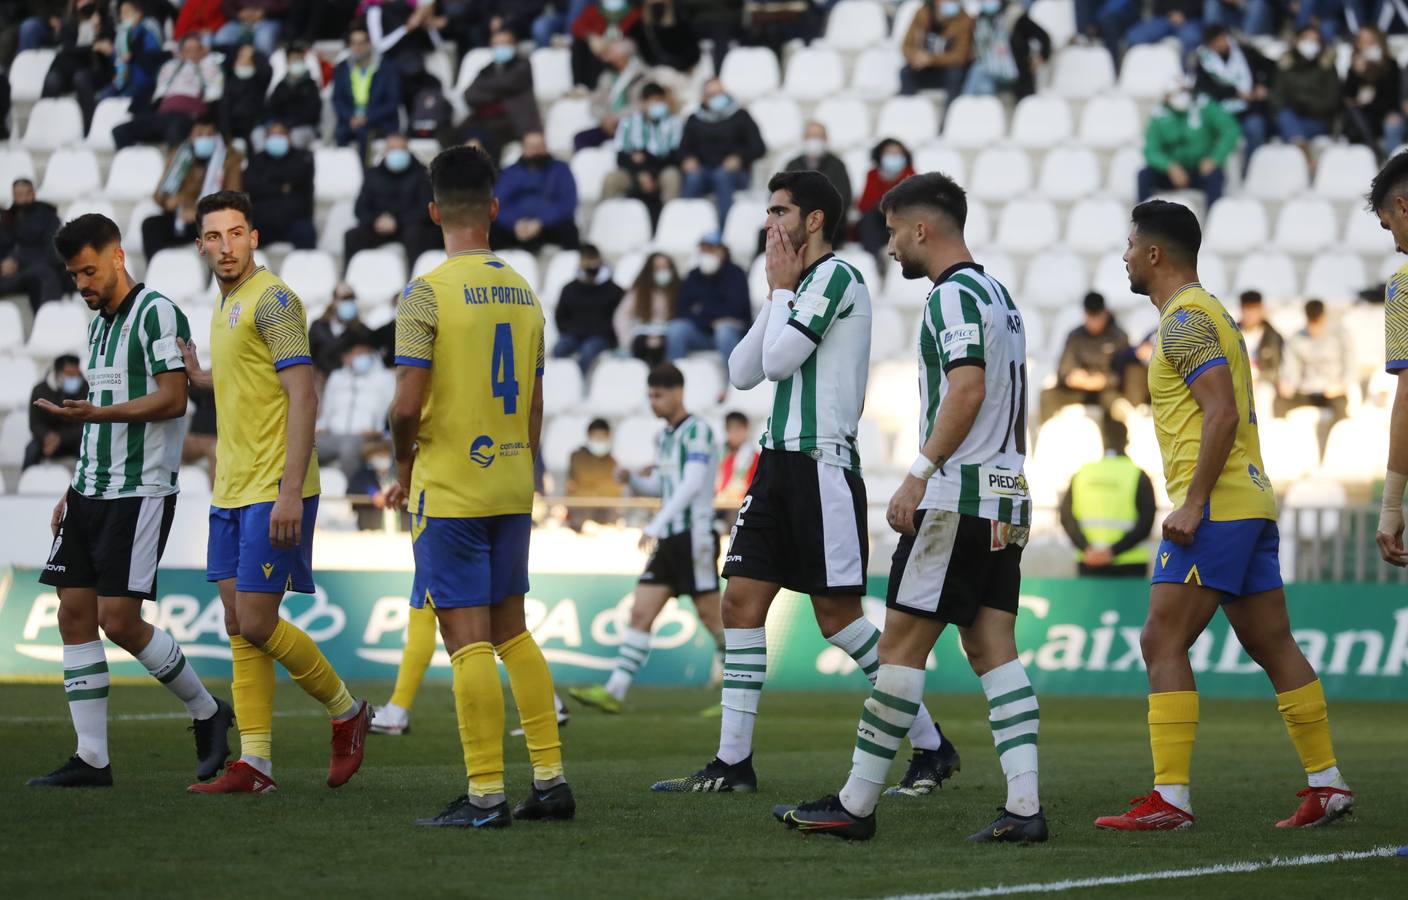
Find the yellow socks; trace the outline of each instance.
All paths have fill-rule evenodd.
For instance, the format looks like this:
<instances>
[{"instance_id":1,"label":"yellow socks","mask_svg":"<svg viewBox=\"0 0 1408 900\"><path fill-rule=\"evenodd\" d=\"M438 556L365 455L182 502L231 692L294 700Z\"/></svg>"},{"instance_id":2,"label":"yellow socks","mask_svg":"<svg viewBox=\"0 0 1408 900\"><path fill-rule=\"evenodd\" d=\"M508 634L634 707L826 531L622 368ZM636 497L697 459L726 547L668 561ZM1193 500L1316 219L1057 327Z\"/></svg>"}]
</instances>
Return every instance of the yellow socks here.
<instances>
[{"instance_id":1,"label":"yellow socks","mask_svg":"<svg viewBox=\"0 0 1408 900\"><path fill-rule=\"evenodd\" d=\"M1199 714L1199 698L1196 691L1150 693L1148 698L1149 708L1148 719L1156 785L1188 785L1190 781L1191 760Z\"/></svg>"},{"instance_id":2,"label":"yellow socks","mask_svg":"<svg viewBox=\"0 0 1408 900\"><path fill-rule=\"evenodd\" d=\"M540 648L529 631L524 632L495 648L506 670L519 713L536 782L549 782L564 775L553 685L549 668Z\"/></svg>"},{"instance_id":3,"label":"yellow socks","mask_svg":"<svg viewBox=\"0 0 1408 900\"><path fill-rule=\"evenodd\" d=\"M298 628L281 618L263 650L269 657L280 662L303 690L323 704L331 717L341 717L352 708L354 701L343 682L312 639Z\"/></svg>"},{"instance_id":4,"label":"yellow socks","mask_svg":"<svg viewBox=\"0 0 1408 900\"><path fill-rule=\"evenodd\" d=\"M437 624L434 609L429 603L419 609L411 607L405 646L390 704L410 711L435 650Z\"/></svg>"},{"instance_id":5,"label":"yellow socks","mask_svg":"<svg viewBox=\"0 0 1408 900\"><path fill-rule=\"evenodd\" d=\"M1307 774L1323 772L1336 766L1336 758L1333 750L1326 703L1321 682L1317 679L1299 688L1277 694L1278 710L1284 720L1292 742Z\"/></svg>"},{"instance_id":6,"label":"yellow socks","mask_svg":"<svg viewBox=\"0 0 1408 900\"><path fill-rule=\"evenodd\" d=\"M239 634L229 638L232 655L232 699L239 730L241 754L268 760L272 759L272 718L275 683L274 660Z\"/></svg>"},{"instance_id":7,"label":"yellow socks","mask_svg":"<svg viewBox=\"0 0 1408 900\"><path fill-rule=\"evenodd\" d=\"M504 793L503 735L505 720L504 702L492 645L485 641L464 646L452 655L453 683L458 723L468 781L468 792L471 796L484 797Z\"/></svg>"}]
</instances>

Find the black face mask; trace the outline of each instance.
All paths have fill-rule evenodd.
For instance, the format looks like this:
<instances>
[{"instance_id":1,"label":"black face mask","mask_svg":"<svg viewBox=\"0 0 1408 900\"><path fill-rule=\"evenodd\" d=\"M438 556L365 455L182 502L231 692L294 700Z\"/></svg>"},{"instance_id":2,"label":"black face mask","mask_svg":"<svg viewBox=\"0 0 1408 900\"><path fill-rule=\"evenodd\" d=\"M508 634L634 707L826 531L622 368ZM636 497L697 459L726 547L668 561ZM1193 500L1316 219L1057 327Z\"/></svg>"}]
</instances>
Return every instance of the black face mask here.
<instances>
[{"instance_id":1,"label":"black face mask","mask_svg":"<svg viewBox=\"0 0 1408 900\"><path fill-rule=\"evenodd\" d=\"M84 5L77 7L76 14L79 19L85 19L89 18L93 15L95 8L93 5Z\"/></svg>"},{"instance_id":2,"label":"black face mask","mask_svg":"<svg viewBox=\"0 0 1408 900\"><path fill-rule=\"evenodd\" d=\"M522 157L522 162L526 165L537 168L543 168L547 166L551 159L546 155L541 156L526 156Z\"/></svg>"},{"instance_id":3,"label":"black face mask","mask_svg":"<svg viewBox=\"0 0 1408 900\"><path fill-rule=\"evenodd\" d=\"M595 268L583 268L581 271L584 281L591 283L595 283L600 274L600 267Z\"/></svg>"}]
</instances>

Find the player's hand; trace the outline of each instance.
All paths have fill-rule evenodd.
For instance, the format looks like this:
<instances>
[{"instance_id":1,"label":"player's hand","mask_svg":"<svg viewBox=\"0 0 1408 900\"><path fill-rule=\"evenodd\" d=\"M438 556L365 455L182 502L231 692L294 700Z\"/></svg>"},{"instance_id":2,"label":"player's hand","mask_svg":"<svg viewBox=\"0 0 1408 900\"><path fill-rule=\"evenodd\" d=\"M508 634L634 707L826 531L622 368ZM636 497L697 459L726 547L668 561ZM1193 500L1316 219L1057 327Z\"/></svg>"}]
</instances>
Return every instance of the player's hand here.
<instances>
[{"instance_id":1,"label":"player's hand","mask_svg":"<svg viewBox=\"0 0 1408 900\"><path fill-rule=\"evenodd\" d=\"M909 474L904 480L891 499L886 514L887 522L894 531L900 534L912 536L916 534L915 513L926 489L926 483Z\"/></svg>"},{"instance_id":2,"label":"player's hand","mask_svg":"<svg viewBox=\"0 0 1408 900\"><path fill-rule=\"evenodd\" d=\"M208 389L213 386L213 376L201 366L197 351L197 346L193 340L187 341L177 336L176 343L181 353L188 381L192 387Z\"/></svg>"},{"instance_id":3,"label":"player's hand","mask_svg":"<svg viewBox=\"0 0 1408 900\"><path fill-rule=\"evenodd\" d=\"M1113 555L1109 547L1092 547L1087 548L1083 555L1082 561L1088 566L1095 567L1103 567L1110 564L1113 559Z\"/></svg>"},{"instance_id":4,"label":"player's hand","mask_svg":"<svg viewBox=\"0 0 1408 900\"><path fill-rule=\"evenodd\" d=\"M385 508L400 510L405 509L409 495L409 485L398 481L386 489L380 496L381 505Z\"/></svg>"},{"instance_id":5,"label":"player's hand","mask_svg":"<svg viewBox=\"0 0 1408 900\"><path fill-rule=\"evenodd\" d=\"M1408 555L1403 544L1404 524L1402 509L1382 509L1376 536L1376 540L1382 557L1385 562L1400 568L1408 566Z\"/></svg>"},{"instance_id":6,"label":"player's hand","mask_svg":"<svg viewBox=\"0 0 1408 900\"><path fill-rule=\"evenodd\" d=\"M765 256L765 267L770 290L781 289L791 291L796 290L803 267L803 259L804 247L793 248L789 237L781 226L775 223L767 228Z\"/></svg>"},{"instance_id":7,"label":"player's hand","mask_svg":"<svg viewBox=\"0 0 1408 900\"><path fill-rule=\"evenodd\" d=\"M281 492L270 513L269 536L271 545L276 549L290 549L300 545L302 528L303 506L301 497Z\"/></svg>"},{"instance_id":8,"label":"player's hand","mask_svg":"<svg viewBox=\"0 0 1408 900\"><path fill-rule=\"evenodd\" d=\"M1202 520L1202 506L1191 507L1186 505L1173 511L1164 521L1162 530L1163 538L1181 546L1188 546L1192 544L1197 530Z\"/></svg>"},{"instance_id":9,"label":"player's hand","mask_svg":"<svg viewBox=\"0 0 1408 900\"><path fill-rule=\"evenodd\" d=\"M54 508L51 517L51 533L54 538L57 538L64 516L66 508L66 493L58 502Z\"/></svg>"},{"instance_id":10,"label":"player's hand","mask_svg":"<svg viewBox=\"0 0 1408 900\"><path fill-rule=\"evenodd\" d=\"M69 399L64 401L62 406L58 406L46 399L38 399L33 403L36 407L49 414L69 421L80 422L93 421L98 408L86 400Z\"/></svg>"}]
</instances>

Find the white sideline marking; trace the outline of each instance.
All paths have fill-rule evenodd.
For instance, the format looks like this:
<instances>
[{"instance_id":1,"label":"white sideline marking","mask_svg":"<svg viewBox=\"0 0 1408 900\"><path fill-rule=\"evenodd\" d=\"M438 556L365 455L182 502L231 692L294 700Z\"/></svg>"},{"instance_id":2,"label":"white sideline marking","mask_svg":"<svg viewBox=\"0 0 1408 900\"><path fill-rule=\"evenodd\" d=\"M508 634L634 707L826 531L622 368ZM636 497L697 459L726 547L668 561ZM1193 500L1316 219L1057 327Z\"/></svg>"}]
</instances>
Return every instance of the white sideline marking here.
<instances>
[{"instance_id":1,"label":"white sideline marking","mask_svg":"<svg viewBox=\"0 0 1408 900\"><path fill-rule=\"evenodd\" d=\"M165 713L131 714L111 715L107 718L111 722L136 722L170 720L190 720L190 716L186 713L171 712ZM70 722L70 716L0 716L0 724L32 724ZM276 717L298 718L307 717L326 717L326 712L316 712L311 711L276 711L272 714Z\"/></svg>"},{"instance_id":2,"label":"white sideline marking","mask_svg":"<svg viewBox=\"0 0 1408 900\"><path fill-rule=\"evenodd\" d=\"M1212 875L1248 873L1275 868L1295 867L1373 858L1392 857L1398 853L1398 847L1381 846L1369 850L1272 858L1264 861L1244 861L1184 869L1176 869L1058 881L1008 885L920 894L892 895L883 900L964 900L968 898L994 897L1033 893L1055 893L1087 888L1128 884L1151 881L1202 877Z\"/></svg>"}]
</instances>

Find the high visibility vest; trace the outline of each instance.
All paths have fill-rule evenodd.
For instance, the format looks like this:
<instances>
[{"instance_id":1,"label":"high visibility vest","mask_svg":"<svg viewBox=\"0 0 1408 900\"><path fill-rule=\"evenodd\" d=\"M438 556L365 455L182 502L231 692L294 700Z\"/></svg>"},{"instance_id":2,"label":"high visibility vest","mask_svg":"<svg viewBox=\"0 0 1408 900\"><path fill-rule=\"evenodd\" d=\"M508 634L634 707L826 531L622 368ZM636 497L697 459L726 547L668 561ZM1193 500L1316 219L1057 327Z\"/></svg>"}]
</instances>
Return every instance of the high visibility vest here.
<instances>
[{"instance_id":1,"label":"high visibility vest","mask_svg":"<svg viewBox=\"0 0 1408 900\"><path fill-rule=\"evenodd\" d=\"M1091 545L1108 547L1113 545L1134 527L1138 520L1137 495L1141 469L1126 455L1111 455L1083 466L1075 475L1070 486L1073 513L1084 536ZM1152 555L1146 541L1118 555L1111 562L1115 565L1149 564Z\"/></svg>"}]
</instances>

